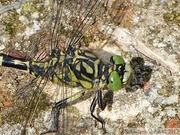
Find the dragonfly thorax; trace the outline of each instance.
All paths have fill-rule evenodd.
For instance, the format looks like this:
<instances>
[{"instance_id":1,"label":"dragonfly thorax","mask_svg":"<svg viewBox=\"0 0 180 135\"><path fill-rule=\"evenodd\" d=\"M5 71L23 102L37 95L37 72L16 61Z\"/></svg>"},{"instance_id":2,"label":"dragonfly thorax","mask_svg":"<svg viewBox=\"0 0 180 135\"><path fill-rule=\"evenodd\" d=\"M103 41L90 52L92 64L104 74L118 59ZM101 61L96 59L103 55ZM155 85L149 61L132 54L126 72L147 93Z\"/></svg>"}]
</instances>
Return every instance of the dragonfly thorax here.
<instances>
[{"instance_id":1,"label":"dragonfly thorax","mask_svg":"<svg viewBox=\"0 0 180 135\"><path fill-rule=\"evenodd\" d=\"M128 83L131 73L131 68L130 64L124 62L124 60L121 56L115 55L110 58L110 64L105 64L97 57L92 53L88 51L78 49L74 49L69 53L61 51L57 49L52 50L51 58L48 62L42 63L32 62L31 69L32 67L33 71L36 75L37 76L38 72L42 77L42 75L48 76L49 80L55 83L59 84L64 83L72 87L82 87L86 89L91 89L98 88L103 89L107 88L111 91L116 91ZM42 72L42 71L44 71L43 75Z\"/></svg>"}]
</instances>

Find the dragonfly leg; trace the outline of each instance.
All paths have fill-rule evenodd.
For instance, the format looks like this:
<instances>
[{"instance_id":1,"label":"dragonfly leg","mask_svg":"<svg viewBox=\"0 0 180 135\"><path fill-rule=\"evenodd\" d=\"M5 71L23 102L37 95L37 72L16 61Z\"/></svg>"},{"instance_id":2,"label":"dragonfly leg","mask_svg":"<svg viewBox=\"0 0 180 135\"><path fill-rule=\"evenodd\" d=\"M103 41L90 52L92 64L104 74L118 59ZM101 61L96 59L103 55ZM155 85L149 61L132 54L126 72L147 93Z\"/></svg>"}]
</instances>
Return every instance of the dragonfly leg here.
<instances>
[{"instance_id":1,"label":"dragonfly leg","mask_svg":"<svg viewBox=\"0 0 180 135\"><path fill-rule=\"evenodd\" d=\"M45 132L41 133L41 135L49 133L57 132L58 130L58 122L60 114L60 110L64 108L69 105L71 105L76 102L79 98L84 97L84 96L89 94L91 91L92 90L87 91L89 90L83 90L81 91L76 93L71 96L60 101L56 103L55 104L52 108L52 115L51 113L52 119L52 123L53 129L49 130Z\"/></svg>"},{"instance_id":2,"label":"dragonfly leg","mask_svg":"<svg viewBox=\"0 0 180 135\"><path fill-rule=\"evenodd\" d=\"M53 129L47 131L40 134L43 135L49 133L53 133L58 132L58 125L60 113L60 109L62 108L56 106L56 103L52 108L51 114L52 120L52 127ZM61 102L61 105L58 106L62 106L66 104L64 101L64 100L59 101Z\"/></svg>"},{"instance_id":3,"label":"dragonfly leg","mask_svg":"<svg viewBox=\"0 0 180 135\"><path fill-rule=\"evenodd\" d=\"M102 93L102 91L100 90L98 90L98 95L97 93L98 96L94 98L92 102L90 107L91 115L92 117L102 124L102 128L104 132L105 133L106 133L105 124L105 122L100 116L98 117L94 115L94 111L97 103L98 101L98 106L102 109L100 110L104 110L106 106L106 102L103 102Z\"/></svg>"}]
</instances>

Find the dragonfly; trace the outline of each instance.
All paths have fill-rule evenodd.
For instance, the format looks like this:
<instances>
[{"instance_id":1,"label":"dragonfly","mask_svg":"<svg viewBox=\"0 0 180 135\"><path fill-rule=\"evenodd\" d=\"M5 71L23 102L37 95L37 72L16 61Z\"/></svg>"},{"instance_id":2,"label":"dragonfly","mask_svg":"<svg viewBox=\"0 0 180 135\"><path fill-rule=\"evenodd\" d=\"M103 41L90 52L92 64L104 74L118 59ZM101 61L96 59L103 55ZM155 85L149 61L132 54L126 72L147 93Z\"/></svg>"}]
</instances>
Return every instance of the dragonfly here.
<instances>
[{"instance_id":1,"label":"dragonfly","mask_svg":"<svg viewBox=\"0 0 180 135\"><path fill-rule=\"evenodd\" d=\"M144 86L147 81L149 81L152 70L150 66L145 65L143 58L134 56L128 64L120 55L114 55L110 57L109 63L104 63L103 61L90 51L81 48L86 39L85 35L92 25L94 25L98 16L99 15L107 10L105 5L108 1L98 0L54 0L52 3L52 11L49 30L44 38L44 39L48 38L47 42L41 42L47 45L46 47L49 55L44 58L39 58L43 54L39 54L37 59L22 57L23 53L15 52L11 54L0 54L0 66L11 67L25 71L31 74L35 77L30 83L18 90L18 94L26 93L26 89L29 88L34 87L30 101L29 110L22 134L26 134L26 130L27 124L31 122L36 110L41 97L43 96L43 90L47 82L50 81L56 84L63 85L69 87L79 87L83 89L80 91L55 103L52 107L52 128L42 133L43 134L59 131L58 127L59 119L62 109L77 102L80 99L89 95L95 95L90 106L90 113L93 118L101 124L103 133L107 133L105 125L105 120L98 115L95 114L95 110L97 106L103 111L109 103L111 99L109 99L114 92L119 90L124 87L125 87L127 91L133 91ZM118 8L126 8L122 1L118 1ZM108 90L106 94L102 94L104 90Z\"/></svg>"}]
</instances>

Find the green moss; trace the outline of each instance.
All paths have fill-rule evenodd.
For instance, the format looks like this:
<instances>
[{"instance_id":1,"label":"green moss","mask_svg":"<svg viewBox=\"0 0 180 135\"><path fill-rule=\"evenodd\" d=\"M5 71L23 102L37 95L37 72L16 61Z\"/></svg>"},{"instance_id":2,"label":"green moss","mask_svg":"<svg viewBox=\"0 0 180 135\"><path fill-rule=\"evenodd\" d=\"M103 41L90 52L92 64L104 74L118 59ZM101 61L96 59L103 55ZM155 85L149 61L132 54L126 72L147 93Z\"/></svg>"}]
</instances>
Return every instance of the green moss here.
<instances>
[{"instance_id":1,"label":"green moss","mask_svg":"<svg viewBox=\"0 0 180 135\"><path fill-rule=\"evenodd\" d=\"M35 5L31 2L25 2L22 6L22 11L26 12L27 14L35 9Z\"/></svg>"},{"instance_id":2,"label":"green moss","mask_svg":"<svg viewBox=\"0 0 180 135\"><path fill-rule=\"evenodd\" d=\"M61 29L60 33L65 36L68 37L70 37L72 33L72 31L68 29L66 29L62 26L61 25Z\"/></svg>"},{"instance_id":3,"label":"green moss","mask_svg":"<svg viewBox=\"0 0 180 135\"><path fill-rule=\"evenodd\" d=\"M176 0L172 2L172 7L177 8L178 8L179 3L178 0Z\"/></svg>"},{"instance_id":4,"label":"green moss","mask_svg":"<svg viewBox=\"0 0 180 135\"><path fill-rule=\"evenodd\" d=\"M149 7L151 4L152 3L151 0L146 0L145 2L144 0L145 7L143 8Z\"/></svg>"},{"instance_id":5,"label":"green moss","mask_svg":"<svg viewBox=\"0 0 180 135\"><path fill-rule=\"evenodd\" d=\"M178 24L180 24L180 13L176 13L178 14L175 14L174 19L174 21Z\"/></svg>"},{"instance_id":6,"label":"green moss","mask_svg":"<svg viewBox=\"0 0 180 135\"><path fill-rule=\"evenodd\" d=\"M38 108L37 109L41 111L41 110L45 110L47 107L48 106L50 105L49 100L47 97L48 96L44 93L42 93L41 98L41 99L38 104Z\"/></svg>"},{"instance_id":7,"label":"green moss","mask_svg":"<svg viewBox=\"0 0 180 135\"><path fill-rule=\"evenodd\" d=\"M7 108L3 110L5 111L4 115L1 115L1 120L0 118L1 123L7 123L12 124L21 123L21 124L25 122L29 116L28 116L30 111L32 111L36 105L35 103L32 105L28 103L33 103L33 101L29 100L30 99L33 97L31 96L27 99L15 100L11 107L7 107ZM33 119L38 117L38 114L44 110L50 105L49 100L46 95L46 94L43 93L41 96L36 109L35 112L33 112L29 115L33 116Z\"/></svg>"},{"instance_id":8,"label":"green moss","mask_svg":"<svg viewBox=\"0 0 180 135\"><path fill-rule=\"evenodd\" d=\"M8 22L6 23L5 21L5 26L6 26L5 30L12 36L14 36L16 32L15 31L15 27L13 23L12 22Z\"/></svg>"},{"instance_id":9,"label":"green moss","mask_svg":"<svg viewBox=\"0 0 180 135\"><path fill-rule=\"evenodd\" d=\"M92 40L93 38L93 36L86 36L88 37L83 36L83 42L87 47L88 45Z\"/></svg>"},{"instance_id":10,"label":"green moss","mask_svg":"<svg viewBox=\"0 0 180 135\"><path fill-rule=\"evenodd\" d=\"M168 13L165 13L163 16L164 19L167 23L170 19L171 21L173 17L172 14Z\"/></svg>"},{"instance_id":11,"label":"green moss","mask_svg":"<svg viewBox=\"0 0 180 135\"><path fill-rule=\"evenodd\" d=\"M12 12L14 13L11 13L6 17L3 19L4 27L5 25L5 31L9 33L8 34L12 37L11 38L15 36L19 27L17 26L20 26L20 22L19 21L17 12Z\"/></svg>"},{"instance_id":12,"label":"green moss","mask_svg":"<svg viewBox=\"0 0 180 135\"><path fill-rule=\"evenodd\" d=\"M27 18L32 19L30 15L34 12L35 12L41 13L41 17L40 15L38 19L40 21L44 19L46 16L48 12L50 12L46 6L45 8L43 3L33 2L27 2L23 4L22 7L21 14L22 14L27 17Z\"/></svg>"},{"instance_id":13,"label":"green moss","mask_svg":"<svg viewBox=\"0 0 180 135\"><path fill-rule=\"evenodd\" d=\"M9 0L1 0L0 2L2 5L6 5L10 4Z\"/></svg>"},{"instance_id":14,"label":"green moss","mask_svg":"<svg viewBox=\"0 0 180 135\"><path fill-rule=\"evenodd\" d=\"M160 89L157 91L158 94L165 97L170 97L168 96L172 95L174 89L173 86L173 82L170 80L168 80L166 84L167 85L165 85ZM164 78L165 78L165 77L164 76Z\"/></svg>"},{"instance_id":15,"label":"green moss","mask_svg":"<svg viewBox=\"0 0 180 135\"><path fill-rule=\"evenodd\" d=\"M177 11L173 11L169 13L165 13L163 16L164 21L167 23L173 22L179 25L180 23L180 13L175 12Z\"/></svg>"}]
</instances>

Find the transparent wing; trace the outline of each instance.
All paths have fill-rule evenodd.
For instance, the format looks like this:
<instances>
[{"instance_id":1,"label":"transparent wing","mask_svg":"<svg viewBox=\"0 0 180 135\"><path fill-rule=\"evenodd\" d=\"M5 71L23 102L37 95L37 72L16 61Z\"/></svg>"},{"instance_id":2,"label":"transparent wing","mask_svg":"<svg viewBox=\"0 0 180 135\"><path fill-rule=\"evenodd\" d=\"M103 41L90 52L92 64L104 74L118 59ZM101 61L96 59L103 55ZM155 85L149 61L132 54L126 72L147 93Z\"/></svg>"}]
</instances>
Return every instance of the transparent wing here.
<instances>
[{"instance_id":1,"label":"transparent wing","mask_svg":"<svg viewBox=\"0 0 180 135\"><path fill-rule=\"evenodd\" d=\"M99 40L101 36L101 38L107 38L102 33L98 31L97 27L102 23L104 24L113 23L115 19L120 18L121 21L122 16L117 16L119 10L119 6L124 2L118 0L117 4L114 4L118 7L115 11L113 20L108 18L110 16L108 9L104 4L107 3L102 0L54 0L48 4L39 0L37 4L35 1L31 2L24 3L23 7L24 17L28 18L30 14L35 17L37 11L39 11L39 21L41 25L41 29L36 31L36 33L29 36L25 35L21 36L22 41L20 40L19 44L24 46L20 47L12 46L17 42L16 33L17 31L8 31L11 32L16 32L12 34L12 42L6 48L20 48L21 51L25 51L27 55L30 55L33 60L41 61L50 54L52 49L56 48L64 50L70 46L79 46L82 44L88 44L89 37L94 37L89 39L92 40ZM49 105L50 103L46 100L46 96L43 92L44 87L46 84L51 74L44 74L43 78L37 78L29 83L27 81L24 88L24 84L19 91L19 95L24 98L20 98L15 104L20 108L15 109L20 111L17 113L14 111L16 115L14 116L23 118L24 119L17 123L25 122L25 129L29 122L32 124L40 112L45 109L41 106ZM64 114L62 117L71 121L71 118L68 118L68 115ZM65 124L61 127L66 130L67 123L63 120ZM66 93L67 88L64 84L63 90L64 94ZM32 21L30 26L37 23L36 21ZM17 26L21 28L19 31L24 29L24 27ZM104 30L108 32L108 28ZM65 99L66 95L62 95ZM50 119L51 117L49 114L48 116ZM46 52L45 56L42 55ZM117 24L119 21L116 20ZM25 23L21 26L26 25ZM96 39L95 37L100 37ZM86 107L89 108L89 106Z\"/></svg>"},{"instance_id":2,"label":"transparent wing","mask_svg":"<svg viewBox=\"0 0 180 135\"><path fill-rule=\"evenodd\" d=\"M49 41L50 49L51 50L54 48L60 48L59 46L63 47L62 46L67 48L70 45L75 46L82 38L88 28L95 20L94 20L99 10L100 6L104 5L102 0L62 0L60 1L54 1L52 8L54 11L52 15L52 20L50 30L50 39L54 39Z\"/></svg>"}]
</instances>

